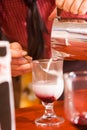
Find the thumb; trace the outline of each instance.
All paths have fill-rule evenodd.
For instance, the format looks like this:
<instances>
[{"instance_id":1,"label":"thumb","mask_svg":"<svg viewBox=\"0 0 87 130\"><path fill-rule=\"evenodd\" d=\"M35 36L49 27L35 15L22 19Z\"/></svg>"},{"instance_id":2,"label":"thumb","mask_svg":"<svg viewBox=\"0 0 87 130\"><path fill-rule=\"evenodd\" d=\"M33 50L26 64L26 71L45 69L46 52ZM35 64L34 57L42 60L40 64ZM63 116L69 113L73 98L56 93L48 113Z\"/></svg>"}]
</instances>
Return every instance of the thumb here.
<instances>
[{"instance_id":1,"label":"thumb","mask_svg":"<svg viewBox=\"0 0 87 130\"><path fill-rule=\"evenodd\" d=\"M14 49L17 50L15 49L19 50L18 49L22 50L22 46L17 42L14 42L10 44L10 49Z\"/></svg>"},{"instance_id":2,"label":"thumb","mask_svg":"<svg viewBox=\"0 0 87 130\"><path fill-rule=\"evenodd\" d=\"M17 58L27 55L27 52L23 50L21 45L17 42L14 42L10 44L11 54L13 58Z\"/></svg>"},{"instance_id":3,"label":"thumb","mask_svg":"<svg viewBox=\"0 0 87 130\"><path fill-rule=\"evenodd\" d=\"M19 50L11 49L11 54L12 58L19 58L27 55L27 52L23 50Z\"/></svg>"},{"instance_id":4,"label":"thumb","mask_svg":"<svg viewBox=\"0 0 87 130\"><path fill-rule=\"evenodd\" d=\"M53 20L57 15L57 8L55 8L48 18L48 20Z\"/></svg>"}]
</instances>

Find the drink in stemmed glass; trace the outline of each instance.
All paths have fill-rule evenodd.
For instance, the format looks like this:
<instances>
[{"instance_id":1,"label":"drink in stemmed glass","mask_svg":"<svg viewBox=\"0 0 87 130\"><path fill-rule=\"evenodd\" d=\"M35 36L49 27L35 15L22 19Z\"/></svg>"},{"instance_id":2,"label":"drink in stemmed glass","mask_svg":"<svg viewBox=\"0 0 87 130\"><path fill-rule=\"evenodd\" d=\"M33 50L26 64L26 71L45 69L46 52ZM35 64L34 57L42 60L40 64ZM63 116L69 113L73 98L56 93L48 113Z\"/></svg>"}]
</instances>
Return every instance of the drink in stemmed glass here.
<instances>
[{"instance_id":1,"label":"drink in stemmed glass","mask_svg":"<svg viewBox=\"0 0 87 130\"><path fill-rule=\"evenodd\" d=\"M55 61L55 59L45 59L37 60L33 61L33 65L32 78L32 82L33 90L36 96L41 100L43 105L44 105L45 109L45 111L44 115L34 121L38 125L44 126L43 125L49 126L53 125L57 125L64 122L64 119L63 118L56 115L53 109L53 105L54 101L55 101L62 95L64 87L63 82L63 73L62 69L63 65L63 59L62 57L58 57Z\"/></svg>"}]
</instances>

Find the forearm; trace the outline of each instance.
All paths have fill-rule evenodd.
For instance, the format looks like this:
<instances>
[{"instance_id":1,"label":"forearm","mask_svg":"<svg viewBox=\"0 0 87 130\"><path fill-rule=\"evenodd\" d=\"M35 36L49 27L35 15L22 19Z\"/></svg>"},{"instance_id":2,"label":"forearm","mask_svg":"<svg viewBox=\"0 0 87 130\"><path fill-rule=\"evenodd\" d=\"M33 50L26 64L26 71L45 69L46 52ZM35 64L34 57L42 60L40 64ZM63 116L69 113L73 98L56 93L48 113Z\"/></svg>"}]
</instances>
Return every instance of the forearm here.
<instances>
[{"instance_id":1,"label":"forearm","mask_svg":"<svg viewBox=\"0 0 87 130\"><path fill-rule=\"evenodd\" d=\"M49 48L51 48L50 43L50 37L51 33L52 23L54 21L51 20L50 22L49 18L50 14L51 14L55 7L55 0L38 0L38 4L37 2L38 6L38 8L41 16L44 22L49 33L45 33L44 37L45 41L44 57L46 58L50 57L51 53L51 49Z\"/></svg>"}]
</instances>

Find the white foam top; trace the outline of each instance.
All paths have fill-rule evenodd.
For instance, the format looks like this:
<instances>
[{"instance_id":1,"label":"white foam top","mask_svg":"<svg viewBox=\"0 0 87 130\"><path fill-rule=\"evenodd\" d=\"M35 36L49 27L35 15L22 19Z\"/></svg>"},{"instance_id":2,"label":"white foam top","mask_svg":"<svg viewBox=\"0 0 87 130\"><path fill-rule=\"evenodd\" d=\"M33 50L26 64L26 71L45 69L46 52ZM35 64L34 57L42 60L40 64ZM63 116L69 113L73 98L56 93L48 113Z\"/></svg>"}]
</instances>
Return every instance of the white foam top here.
<instances>
[{"instance_id":1,"label":"white foam top","mask_svg":"<svg viewBox=\"0 0 87 130\"><path fill-rule=\"evenodd\" d=\"M45 81L47 82L43 81L40 81L33 84L33 90L36 95L43 96L44 97L53 96L57 99L62 95L64 87L63 80L62 78L58 78L57 81L58 82Z\"/></svg>"}]
</instances>

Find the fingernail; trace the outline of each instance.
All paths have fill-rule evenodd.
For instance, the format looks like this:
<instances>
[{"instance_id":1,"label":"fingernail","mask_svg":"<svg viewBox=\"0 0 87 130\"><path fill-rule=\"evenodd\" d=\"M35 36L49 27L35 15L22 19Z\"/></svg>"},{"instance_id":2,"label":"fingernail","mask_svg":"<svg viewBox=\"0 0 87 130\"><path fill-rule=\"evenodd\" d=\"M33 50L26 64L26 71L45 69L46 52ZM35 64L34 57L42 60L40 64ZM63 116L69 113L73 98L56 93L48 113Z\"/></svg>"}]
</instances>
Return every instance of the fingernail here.
<instances>
[{"instance_id":1,"label":"fingernail","mask_svg":"<svg viewBox=\"0 0 87 130\"><path fill-rule=\"evenodd\" d=\"M26 56L23 57L29 61L32 61L32 57L26 55Z\"/></svg>"},{"instance_id":2,"label":"fingernail","mask_svg":"<svg viewBox=\"0 0 87 130\"><path fill-rule=\"evenodd\" d=\"M26 51L22 51L22 55L24 56L28 54L27 53Z\"/></svg>"}]
</instances>

